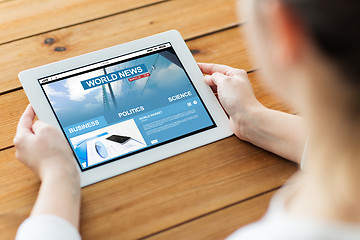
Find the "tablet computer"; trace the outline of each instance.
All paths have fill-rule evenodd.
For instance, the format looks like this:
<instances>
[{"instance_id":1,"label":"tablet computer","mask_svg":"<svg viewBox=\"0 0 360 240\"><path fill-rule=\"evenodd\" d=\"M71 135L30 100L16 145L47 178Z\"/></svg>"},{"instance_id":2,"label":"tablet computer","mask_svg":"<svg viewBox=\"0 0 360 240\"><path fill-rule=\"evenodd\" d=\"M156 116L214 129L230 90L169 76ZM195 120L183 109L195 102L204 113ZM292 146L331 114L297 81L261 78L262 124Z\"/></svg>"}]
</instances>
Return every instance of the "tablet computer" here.
<instances>
[{"instance_id":1,"label":"tablet computer","mask_svg":"<svg viewBox=\"0 0 360 240\"><path fill-rule=\"evenodd\" d=\"M158 161L232 135L226 115L209 87L204 83L202 73L178 31L173 30L142 39L20 72L19 78L28 98L36 113L38 118L58 128L63 134L73 151L80 173L81 185L85 186Z\"/></svg>"}]
</instances>

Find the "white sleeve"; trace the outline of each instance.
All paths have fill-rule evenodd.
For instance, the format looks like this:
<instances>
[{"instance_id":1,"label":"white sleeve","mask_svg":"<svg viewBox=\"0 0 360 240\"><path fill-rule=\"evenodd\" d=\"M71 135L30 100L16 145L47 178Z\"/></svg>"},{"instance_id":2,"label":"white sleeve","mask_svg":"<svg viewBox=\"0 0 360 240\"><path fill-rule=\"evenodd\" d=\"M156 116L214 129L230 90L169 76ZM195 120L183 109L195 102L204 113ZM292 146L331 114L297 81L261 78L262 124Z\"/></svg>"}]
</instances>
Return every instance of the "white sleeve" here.
<instances>
[{"instance_id":1,"label":"white sleeve","mask_svg":"<svg viewBox=\"0 0 360 240\"><path fill-rule=\"evenodd\" d=\"M30 217L23 222L18 229L17 234L15 240L46 240L50 239L55 240L65 240L63 239L72 240L81 240L81 236L75 227L70 223L66 220L60 217L53 215L43 215L37 216Z\"/></svg>"}]
</instances>

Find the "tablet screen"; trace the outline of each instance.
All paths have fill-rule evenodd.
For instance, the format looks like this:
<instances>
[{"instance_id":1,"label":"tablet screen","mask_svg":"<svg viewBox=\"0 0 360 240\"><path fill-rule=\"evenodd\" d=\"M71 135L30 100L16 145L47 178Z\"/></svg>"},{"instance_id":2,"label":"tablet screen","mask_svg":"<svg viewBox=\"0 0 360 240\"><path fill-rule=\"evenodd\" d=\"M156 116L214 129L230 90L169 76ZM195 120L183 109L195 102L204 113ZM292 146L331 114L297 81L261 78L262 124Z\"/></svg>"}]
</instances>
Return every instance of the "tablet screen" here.
<instances>
[{"instance_id":1,"label":"tablet screen","mask_svg":"<svg viewBox=\"0 0 360 240\"><path fill-rule=\"evenodd\" d=\"M39 79L40 84L62 129L74 152L81 169L84 171L167 143L216 127L213 120L170 43L159 45L121 56L78 68Z\"/></svg>"}]
</instances>

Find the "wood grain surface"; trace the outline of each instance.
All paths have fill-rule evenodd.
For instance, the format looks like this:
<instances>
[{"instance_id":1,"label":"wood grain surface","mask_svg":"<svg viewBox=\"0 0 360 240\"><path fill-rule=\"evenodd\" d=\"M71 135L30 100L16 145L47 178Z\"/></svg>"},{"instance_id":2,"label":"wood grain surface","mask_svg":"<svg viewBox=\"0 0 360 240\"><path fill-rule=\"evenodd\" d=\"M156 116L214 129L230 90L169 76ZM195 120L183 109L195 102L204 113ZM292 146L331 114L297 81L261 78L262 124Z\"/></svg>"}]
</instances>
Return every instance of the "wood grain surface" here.
<instances>
[{"instance_id":1,"label":"wood grain surface","mask_svg":"<svg viewBox=\"0 0 360 240\"><path fill-rule=\"evenodd\" d=\"M112 15L121 13L156 3L166 2L159 0L107 0L103 1L93 0L79 0L75 1L71 0L21 0L4 0L0 2L0 44L31 36L61 28L83 23L88 21L92 21Z\"/></svg>"},{"instance_id":2,"label":"wood grain surface","mask_svg":"<svg viewBox=\"0 0 360 240\"><path fill-rule=\"evenodd\" d=\"M205 215L205 216L195 219L162 232L161 232L145 238L151 240L183 239L211 240L224 239L238 229L242 227L258 220L263 216L267 209L269 202L275 191L275 190L269 192L241 202ZM197 232L193 230L197 228Z\"/></svg>"}]
</instances>

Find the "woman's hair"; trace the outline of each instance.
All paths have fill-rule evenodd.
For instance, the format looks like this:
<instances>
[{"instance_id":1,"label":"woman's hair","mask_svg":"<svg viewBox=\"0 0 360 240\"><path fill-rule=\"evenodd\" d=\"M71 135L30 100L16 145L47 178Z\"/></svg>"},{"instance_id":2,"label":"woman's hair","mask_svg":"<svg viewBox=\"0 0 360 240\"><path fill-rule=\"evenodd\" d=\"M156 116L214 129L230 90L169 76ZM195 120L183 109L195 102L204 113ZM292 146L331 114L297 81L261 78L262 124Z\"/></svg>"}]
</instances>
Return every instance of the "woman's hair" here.
<instances>
[{"instance_id":1,"label":"woman's hair","mask_svg":"<svg viewBox=\"0 0 360 240\"><path fill-rule=\"evenodd\" d=\"M356 111L355 115L359 115L360 111L360 0L279 0L293 12L306 29L319 50L327 57L331 59L339 68L340 72L344 75L343 81L347 86L354 94L354 98L352 98L352 103L356 105L352 107L352 111Z\"/></svg>"}]
</instances>

